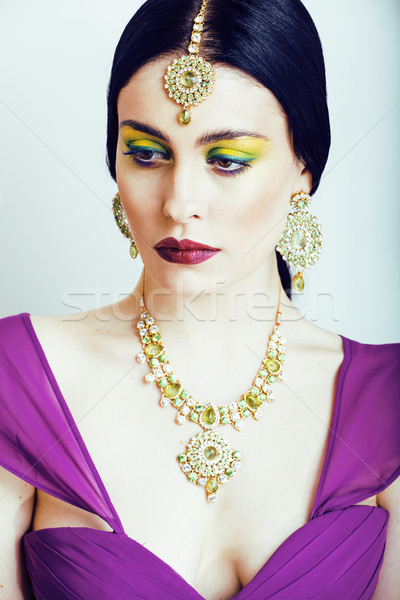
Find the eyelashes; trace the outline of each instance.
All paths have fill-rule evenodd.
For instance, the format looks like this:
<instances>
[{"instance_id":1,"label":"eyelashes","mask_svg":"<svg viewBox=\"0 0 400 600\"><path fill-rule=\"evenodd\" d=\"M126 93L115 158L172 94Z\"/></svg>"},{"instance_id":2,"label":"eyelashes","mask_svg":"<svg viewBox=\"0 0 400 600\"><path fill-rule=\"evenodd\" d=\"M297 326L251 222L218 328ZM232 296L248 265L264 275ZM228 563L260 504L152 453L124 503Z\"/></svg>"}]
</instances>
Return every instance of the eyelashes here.
<instances>
[{"instance_id":1,"label":"eyelashes","mask_svg":"<svg viewBox=\"0 0 400 600\"><path fill-rule=\"evenodd\" d=\"M169 158L168 154L154 149L138 146L132 147L128 151L122 151L123 156L127 156L132 163L141 168L157 168L164 162L168 162ZM249 159L242 160L221 154L216 154L207 160L207 164L215 165L214 171L223 176L236 176L252 166Z\"/></svg>"}]
</instances>

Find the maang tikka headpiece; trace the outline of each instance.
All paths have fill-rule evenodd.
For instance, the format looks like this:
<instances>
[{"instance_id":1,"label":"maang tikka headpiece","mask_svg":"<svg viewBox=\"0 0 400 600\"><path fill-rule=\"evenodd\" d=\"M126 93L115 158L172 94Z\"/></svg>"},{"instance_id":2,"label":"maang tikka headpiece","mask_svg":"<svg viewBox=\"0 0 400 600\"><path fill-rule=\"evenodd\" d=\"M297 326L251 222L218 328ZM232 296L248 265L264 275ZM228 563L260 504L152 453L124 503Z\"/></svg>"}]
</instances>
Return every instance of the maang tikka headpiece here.
<instances>
[{"instance_id":1,"label":"maang tikka headpiece","mask_svg":"<svg viewBox=\"0 0 400 600\"><path fill-rule=\"evenodd\" d=\"M188 47L188 54L174 60L172 64L168 66L167 71L164 77L165 81L165 87L169 96L184 107L179 116L179 122L183 125L188 125L191 121L191 107L197 105L206 99L208 95L212 92L215 81L215 74L211 64L205 61L202 57L198 56L201 34L203 30L204 14L208 0L204 0L199 13L195 18L190 43Z\"/></svg>"}]
</instances>

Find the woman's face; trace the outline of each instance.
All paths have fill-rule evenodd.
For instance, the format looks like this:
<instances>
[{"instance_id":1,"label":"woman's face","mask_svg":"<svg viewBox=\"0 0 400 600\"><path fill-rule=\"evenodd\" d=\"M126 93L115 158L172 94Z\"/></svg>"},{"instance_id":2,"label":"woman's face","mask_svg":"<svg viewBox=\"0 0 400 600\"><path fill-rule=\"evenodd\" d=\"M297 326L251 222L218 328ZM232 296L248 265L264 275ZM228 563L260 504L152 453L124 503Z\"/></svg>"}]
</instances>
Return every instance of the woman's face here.
<instances>
[{"instance_id":1,"label":"woman's face","mask_svg":"<svg viewBox=\"0 0 400 600\"><path fill-rule=\"evenodd\" d=\"M138 70L118 97L119 134L116 163L117 182L123 206L135 241L148 274L162 288L174 294L181 294L184 279L184 295L216 290L217 283L228 286L246 279L245 285L265 281L270 267L275 265L275 246L281 234L292 194L301 191L309 192L311 182L308 174L294 155L285 116L280 105L272 93L235 69L215 66L215 86L211 95L202 103L192 108L192 122L184 127L177 118L182 107L169 98L164 87L164 74L171 59L159 59ZM187 239L219 249L207 259L194 264L171 261L171 253L155 250L156 244L168 236L180 240Z\"/></svg>"}]
</instances>

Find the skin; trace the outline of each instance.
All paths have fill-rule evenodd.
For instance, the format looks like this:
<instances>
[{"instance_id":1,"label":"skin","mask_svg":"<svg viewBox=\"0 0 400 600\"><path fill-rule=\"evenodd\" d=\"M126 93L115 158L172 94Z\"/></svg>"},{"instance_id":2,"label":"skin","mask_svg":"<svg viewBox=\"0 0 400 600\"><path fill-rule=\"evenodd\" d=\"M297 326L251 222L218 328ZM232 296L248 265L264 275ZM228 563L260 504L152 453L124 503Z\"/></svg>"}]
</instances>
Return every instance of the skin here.
<instances>
[{"instance_id":1,"label":"skin","mask_svg":"<svg viewBox=\"0 0 400 600\"><path fill-rule=\"evenodd\" d=\"M193 122L185 128L177 122L179 106L167 97L161 81L169 61L162 58L141 68L121 92L118 101L120 128L116 159L117 183L126 215L145 267L132 293L119 302L88 313L78 321L64 316L31 318L34 328L65 398L128 536L132 537L171 566L207 600L228 600L250 581L285 539L309 520L326 451L338 372L344 356L340 337L308 322L281 292L282 332L287 340L286 381L275 388L276 402L263 408L266 416L260 423L248 423L244 431L222 431L246 458L246 468L220 492L218 502L211 506L205 501L203 492L186 482L173 459L201 429L189 422L180 430L173 422L172 411L158 409L159 389L143 381L144 370L132 358L142 349L135 324L139 314L138 300L144 287L147 306L159 325L171 364L195 398L210 398L210 381L218 405L238 400L238 394L247 390L265 353L265 341L272 328L279 292L275 252L293 192L310 191L311 181L306 168L294 155L285 115L273 94L236 70L216 66L216 86L210 98L193 109ZM110 526L100 518L37 489L32 527L83 526L110 531ZM179 265L166 262L154 251L154 244L165 237L187 238L221 249L213 258L197 265ZM395 599L396 579L395 561L399 512L393 485L378 498L394 514L389 523L387 553L375 598ZM252 166L233 176L224 172L233 168L230 159L250 161ZM139 151L141 159L155 162L150 166L137 166L125 152ZM22 530L28 528L31 512L26 510ZM376 506L376 496L357 503ZM27 489L25 506L31 502L34 489ZM206 137L224 131L218 142ZM10 582L11 598L20 598ZM153 130L153 134L139 130L144 126ZM7 565L7 572L13 573L14 563ZM16 498L13 505L16 514L19 506Z\"/></svg>"}]
</instances>

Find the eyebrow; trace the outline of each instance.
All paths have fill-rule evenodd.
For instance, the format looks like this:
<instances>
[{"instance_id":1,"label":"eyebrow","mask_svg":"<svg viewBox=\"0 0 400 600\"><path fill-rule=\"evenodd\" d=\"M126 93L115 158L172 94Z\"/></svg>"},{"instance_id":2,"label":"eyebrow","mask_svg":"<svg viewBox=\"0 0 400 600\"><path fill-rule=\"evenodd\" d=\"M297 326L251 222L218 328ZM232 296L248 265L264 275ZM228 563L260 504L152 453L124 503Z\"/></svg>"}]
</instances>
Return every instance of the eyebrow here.
<instances>
[{"instance_id":1,"label":"eyebrow","mask_svg":"<svg viewBox=\"0 0 400 600\"><path fill-rule=\"evenodd\" d=\"M236 130L226 129L211 133L206 133L196 140L195 145L196 147L206 145L218 141L238 138L241 137L251 137L261 139L268 141L268 137L265 136L258 133L244 130ZM120 130L123 126L128 126L134 129L153 136L165 141L166 142L171 145L169 137L165 134L164 134L159 130L142 123L132 120L123 120L119 126Z\"/></svg>"}]
</instances>

